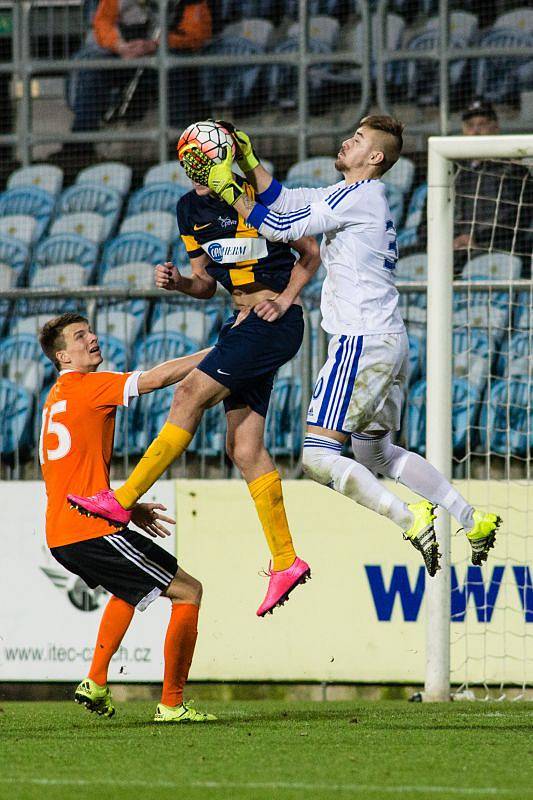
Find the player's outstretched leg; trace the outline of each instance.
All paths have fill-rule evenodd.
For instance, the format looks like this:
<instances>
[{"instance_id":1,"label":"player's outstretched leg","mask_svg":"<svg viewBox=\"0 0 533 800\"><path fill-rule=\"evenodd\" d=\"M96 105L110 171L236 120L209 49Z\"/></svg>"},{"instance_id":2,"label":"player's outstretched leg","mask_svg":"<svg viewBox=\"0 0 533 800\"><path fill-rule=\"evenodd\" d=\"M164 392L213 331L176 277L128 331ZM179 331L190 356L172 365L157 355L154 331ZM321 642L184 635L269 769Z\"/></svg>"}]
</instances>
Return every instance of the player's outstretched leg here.
<instances>
[{"instance_id":1,"label":"player's outstretched leg","mask_svg":"<svg viewBox=\"0 0 533 800\"><path fill-rule=\"evenodd\" d=\"M227 435L226 448L229 456L238 468L246 481L272 557L271 566L268 573L269 583L266 595L257 612L257 616L263 617L285 603L294 589L308 580L311 575L310 567L305 561L297 557L289 527L283 499L281 479L264 444L264 429L265 417L248 407L227 410Z\"/></svg>"},{"instance_id":2,"label":"player's outstretched leg","mask_svg":"<svg viewBox=\"0 0 533 800\"><path fill-rule=\"evenodd\" d=\"M497 530L501 523L501 518L495 514L483 512L473 508L440 472L421 456L391 443L389 432L376 436L362 434L352 434L352 447L356 460L373 472L398 481L434 504L442 506L454 517L464 529L472 550L472 564L479 565L487 559L488 551L494 546Z\"/></svg>"},{"instance_id":3,"label":"player's outstretched leg","mask_svg":"<svg viewBox=\"0 0 533 800\"><path fill-rule=\"evenodd\" d=\"M89 497L67 494L67 499L71 506L85 515L103 518L116 527L123 527L129 523L133 506L142 497L170 466L188 447L205 410L210 405L217 402L229 393L227 389L196 368L176 388L168 419L158 435L148 448L125 483L115 491L104 489Z\"/></svg>"},{"instance_id":4,"label":"player's outstretched leg","mask_svg":"<svg viewBox=\"0 0 533 800\"><path fill-rule=\"evenodd\" d=\"M202 591L202 586L197 580L179 568L177 574L164 594L172 600L171 614L167 630L164 647L165 666L161 700L155 712L154 721L160 723L201 723L217 720L214 715L198 711L189 703L183 701L183 692L193 658L197 637L197 624Z\"/></svg>"},{"instance_id":5,"label":"player's outstretched leg","mask_svg":"<svg viewBox=\"0 0 533 800\"><path fill-rule=\"evenodd\" d=\"M328 436L308 433L304 441L303 466L306 473L319 483L327 485L358 503L388 518L401 528L405 537L420 551L430 575L433 576L439 568L439 556L433 521L435 517L433 513L434 507L427 503L406 504L379 482L372 472L360 463L341 455L342 441Z\"/></svg>"},{"instance_id":6,"label":"player's outstretched leg","mask_svg":"<svg viewBox=\"0 0 533 800\"><path fill-rule=\"evenodd\" d=\"M92 663L87 677L82 680L75 691L75 701L90 711L109 718L115 714L115 709L107 682L109 664L112 657L117 650L131 622L134 612L134 607L120 598L112 596L108 602L103 614L98 633Z\"/></svg>"}]
</instances>

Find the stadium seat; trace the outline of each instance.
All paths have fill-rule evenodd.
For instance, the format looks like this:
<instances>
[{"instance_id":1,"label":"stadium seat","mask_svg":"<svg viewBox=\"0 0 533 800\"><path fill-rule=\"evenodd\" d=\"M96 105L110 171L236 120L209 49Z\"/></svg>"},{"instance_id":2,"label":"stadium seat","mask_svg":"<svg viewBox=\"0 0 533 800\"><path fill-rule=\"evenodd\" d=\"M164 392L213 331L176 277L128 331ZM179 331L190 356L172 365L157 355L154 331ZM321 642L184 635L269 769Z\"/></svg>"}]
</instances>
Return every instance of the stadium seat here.
<instances>
[{"instance_id":1,"label":"stadium seat","mask_svg":"<svg viewBox=\"0 0 533 800\"><path fill-rule=\"evenodd\" d=\"M409 362L408 385L410 386L414 384L425 370L422 365L421 352L421 346L419 338L409 333L408 335L409 347Z\"/></svg>"},{"instance_id":2,"label":"stadium seat","mask_svg":"<svg viewBox=\"0 0 533 800\"><path fill-rule=\"evenodd\" d=\"M43 163L21 168L13 172L10 176L7 183L7 188L10 189L33 186L46 191L53 196L57 196L61 191L63 183L63 172L59 167Z\"/></svg>"},{"instance_id":3,"label":"stadium seat","mask_svg":"<svg viewBox=\"0 0 533 800\"><path fill-rule=\"evenodd\" d=\"M100 269L99 282L103 282L103 277L108 269L113 269L125 264L138 263L144 263L152 265L166 261L167 253L167 244L154 236L144 233L121 234L106 244Z\"/></svg>"},{"instance_id":4,"label":"stadium seat","mask_svg":"<svg viewBox=\"0 0 533 800\"><path fill-rule=\"evenodd\" d=\"M15 215L9 215L0 217L0 237L7 236L17 240L26 245L32 245L39 237L39 227L35 218L28 215L19 214Z\"/></svg>"},{"instance_id":5,"label":"stadium seat","mask_svg":"<svg viewBox=\"0 0 533 800\"><path fill-rule=\"evenodd\" d=\"M138 342L135 348L134 359L135 369L147 369L157 364L167 360L180 357L197 351L198 347L196 343L183 334L173 331L167 331L164 333L152 333Z\"/></svg>"},{"instance_id":6,"label":"stadium seat","mask_svg":"<svg viewBox=\"0 0 533 800\"><path fill-rule=\"evenodd\" d=\"M37 227L33 234L33 240L39 239L46 230L54 210L55 198L46 190L31 186L11 189L0 195L0 217L29 216L35 219ZM22 238L20 235L15 238Z\"/></svg>"},{"instance_id":7,"label":"stadium seat","mask_svg":"<svg viewBox=\"0 0 533 800\"><path fill-rule=\"evenodd\" d=\"M86 168L79 173L76 179L76 184L101 184L116 189L123 197L129 192L131 184L132 172L131 167L118 162L107 162Z\"/></svg>"},{"instance_id":8,"label":"stadium seat","mask_svg":"<svg viewBox=\"0 0 533 800\"><path fill-rule=\"evenodd\" d=\"M468 261L465 266L462 273L462 278L471 280L473 275L478 280L485 278L495 280L518 279L520 275L522 267L522 263L520 257L504 253L491 253L478 256Z\"/></svg>"},{"instance_id":9,"label":"stadium seat","mask_svg":"<svg viewBox=\"0 0 533 800\"><path fill-rule=\"evenodd\" d=\"M297 87L296 70L292 65L274 64L267 69L267 77L268 105L284 108L295 108ZM329 55L337 46L339 34L339 21L332 17L318 16L309 18L309 33L307 45L309 53ZM329 99L327 95L327 71L320 65L313 65L308 68L309 104L310 112L315 113L323 110ZM298 52L299 48L299 23L295 23L288 28L286 38L278 43L272 50L272 54L284 54Z\"/></svg>"},{"instance_id":10,"label":"stadium seat","mask_svg":"<svg viewBox=\"0 0 533 800\"><path fill-rule=\"evenodd\" d=\"M147 211L142 213L138 213L128 217L122 222L120 229L120 234L137 233L142 233L154 236L168 244L171 242L175 235L176 223L174 215L163 211Z\"/></svg>"},{"instance_id":11,"label":"stadium seat","mask_svg":"<svg viewBox=\"0 0 533 800\"><path fill-rule=\"evenodd\" d=\"M145 262L130 262L107 270L103 276L102 285L109 287L126 287L134 289L150 289L154 288L154 270L152 264Z\"/></svg>"},{"instance_id":12,"label":"stadium seat","mask_svg":"<svg viewBox=\"0 0 533 800\"><path fill-rule=\"evenodd\" d=\"M453 372L455 377L467 379L474 392L478 401L481 397L485 388L490 368L491 349L489 336L486 330L478 328L472 328L467 330L463 329L454 330L452 340L453 362Z\"/></svg>"},{"instance_id":13,"label":"stadium seat","mask_svg":"<svg viewBox=\"0 0 533 800\"><path fill-rule=\"evenodd\" d=\"M0 290L7 290L22 282L28 261L29 257L29 249L23 242L16 238L6 235L0 235Z\"/></svg>"},{"instance_id":14,"label":"stadium seat","mask_svg":"<svg viewBox=\"0 0 533 800\"><path fill-rule=\"evenodd\" d=\"M194 342L197 349L212 343L213 338L220 326L220 310L218 305L207 305L199 310L186 302L174 305L160 301L156 306L151 327L151 333L174 331L185 335Z\"/></svg>"},{"instance_id":15,"label":"stadium seat","mask_svg":"<svg viewBox=\"0 0 533 800\"><path fill-rule=\"evenodd\" d=\"M284 185L291 187L308 187L315 188L326 187L336 183L342 180L342 175L334 168L335 160L326 156L320 156L301 161L294 164L289 168Z\"/></svg>"},{"instance_id":16,"label":"stadium seat","mask_svg":"<svg viewBox=\"0 0 533 800\"><path fill-rule=\"evenodd\" d=\"M108 302L99 305L96 316L96 328L98 335L103 334L119 340L125 344L127 351L131 351L131 348L135 343L143 327L148 306L145 300L138 298L132 300Z\"/></svg>"},{"instance_id":17,"label":"stadium seat","mask_svg":"<svg viewBox=\"0 0 533 800\"><path fill-rule=\"evenodd\" d=\"M52 365L45 357L35 336L30 334L21 334L17 336L10 336L0 341L0 368L3 376L19 386L23 386L26 390L33 394L37 394L42 388L46 377L51 378L53 371Z\"/></svg>"},{"instance_id":18,"label":"stadium seat","mask_svg":"<svg viewBox=\"0 0 533 800\"><path fill-rule=\"evenodd\" d=\"M182 187L189 191L192 189L192 184L178 161L175 160L156 165L150 168L146 173L144 177L144 185L147 186L154 183L171 183Z\"/></svg>"},{"instance_id":19,"label":"stadium seat","mask_svg":"<svg viewBox=\"0 0 533 800\"><path fill-rule=\"evenodd\" d=\"M457 457L463 456L467 446L471 449L475 446L474 435L480 410L476 389L465 378L453 378L452 429L453 453ZM424 378L415 383L410 390L406 416L407 446L409 450L425 455L426 449L426 396L427 388L426 379Z\"/></svg>"},{"instance_id":20,"label":"stadium seat","mask_svg":"<svg viewBox=\"0 0 533 800\"><path fill-rule=\"evenodd\" d=\"M274 164L270 161L266 159L260 158L261 164L264 168L270 175L275 176L275 169ZM245 177L244 174L236 162L232 165L232 169L234 173L242 177Z\"/></svg>"},{"instance_id":21,"label":"stadium seat","mask_svg":"<svg viewBox=\"0 0 533 800\"><path fill-rule=\"evenodd\" d=\"M520 330L529 330L533 329L533 298L530 291L525 290L514 294L512 299L513 307L513 311L512 328Z\"/></svg>"},{"instance_id":22,"label":"stadium seat","mask_svg":"<svg viewBox=\"0 0 533 800\"><path fill-rule=\"evenodd\" d=\"M383 178L384 183L388 185L393 185L406 197L411 190L414 178L415 166L412 160L404 156L401 156L391 169L387 172Z\"/></svg>"},{"instance_id":23,"label":"stadium seat","mask_svg":"<svg viewBox=\"0 0 533 800\"><path fill-rule=\"evenodd\" d=\"M489 396L483 405L479 421L480 435L480 447L483 453L490 452L506 457L510 452L513 456L528 459L533 445L533 384L526 380L497 380L492 383Z\"/></svg>"},{"instance_id":24,"label":"stadium seat","mask_svg":"<svg viewBox=\"0 0 533 800\"><path fill-rule=\"evenodd\" d=\"M527 381L532 372L533 344L530 331L526 332L518 331L512 334L511 338L504 337L499 350L497 362L497 374L505 379L510 377Z\"/></svg>"},{"instance_id":25,"label":"stadium seat","mask_svg":"<svg viewBox=\"0 0 533 800\"><path fill-rule=\"evenodd\" d=\"M297 455L301 452L302 442L301 405L302 398L301 382L299 378L286 378L278 376L275 382L265 424L265 439L266 447L273 456L280 456Z\"/></svg>"},{"instance_id":26,"label":"stadium seat","mask_svg":"<svg viewBox=\"0 0 533 800\"><path fill-rule=\"evenodd\" d=\"M510 306L508 293L500 291L472 291L454 291L453 306L453 313L454 325L469 328L480 328L489 330L493 344L496 345L507 329L510 313ZM472 276L473 281L479 276Z\"/></svg>"},{"instance_id":27,"label":"stadium seat","mask_svg":"<svg viewBox=\"0 0 533 800\"><path fill-rule=\"evenodd\" d=\"M531 90L533 75L533 60L531 56L531 49L533 45L533 12L531 8L523 7L507 12L499 16L494 22L491 29L483 33L479 39L478 46L486 48L524 48L524 57L516 56L487 56L477 59L474 64L473 88L476 94L490 101L502 103L516 100L520 89Z\"/></svg>"},{"instance_id":28,"label":"stadium seat","mask_svg":"<svg viewBox=\"0 0 533 800\"><path fill-rule=\"evenodd\" d=\"M66 214L57 218L52 224L50 231L51 236L62 234L75 234L83 237L99 245L106 237L106 222L103 216L94 212L86 211Z\"/></svg>"},{"instance_id":29,"label":"stadium seat","mask_svg":"<svg viewBox=\"0 0 533 800\"><path fill-rule=\"evenodd\" d=\"M391 214L395 226L397 230L402 223L404 208L404 194L397 187L392 184L385 182L385 191Z\"/></svg>"},{"instance_id":30,"label":"stadium seat","mask_svg":"<svg viewBox=\"0 0 533 800\"><path fill-rule=\"evenodd\" d=\"M36 270L44 270L59 266L64 269L66 265L75 265L84 269L86 276L82 285L90 283L96 267L98 252L98 246L89 239L74 233L65 233L50 236L40 242L35 249L30 270L30 283Z\"/></svg>"},{"instance_id":31,"label":"stadium seat","mask_svg":"<svg viewBox=\"0 0 533 800\"><path fill-rule=\"evenodd\" d=\"M171 258L172 258L172 262L179 270L181 274L188 276L192 275L192 270L185 246L181 238L178 238L174 245Z\"/></svg>"},{"instance_id":32,"label":"stadium seat","mask_svg":"<svg viewBox=\"0 0 533 800\"><path fill-rule=\"evenodd\" d=\"M113 232L118 221L122 204L122 196L116 189L100 184L85 184L73 185L65 190L59 199L56 212L59 216L82 212L95 212L104 218L103 239L108 238Z\"/></svg>"},{"instance_id":33,"label":"stadium seat","mask_svg":"<svg viewBox=\"0 0 533 800\"><path fill-rule=\"evenodd\" d=\"M424 215L428 188L426 182L417 187L414 191L410 199L405 220L403 226L398 235L397 241L401 254L402 248L412 247L424 243L419 241L419 231Z\"/></svg>"},{"instance_id":34,"label":"stadium seat","mask_svg":"<svg viewBox=\"0 0 533 800\"><path fill-rule=\"evenodd\" d=\"M234 114L251 113L259 109L261 101L260 83L264 68L259 65L240 66L238 62L239 58L245 56L261 55L266 51L264 46L233 30L233 26L229 26L204 49L204 54L233 57L235 63L230 66L201 68L199 76L200 95L208 108L215 107Z\"/></svg>"},{"instance_id":35,"label":"stadium seat","mask_svg":"<svg viewBox=\"0 0 533 800\"><path fill-rule=\"evenodd\" d=\"M400 257L396 270L396 278L397 282L408 281L427 281L427 252L418 252L406 257Z\"/></svg>"},{"instance_id":36,"label":"stadium seat","mask_svg":"<svg viewBox=\"0 0 533 800\"><path fill-rule=\"evenodd\" d=\"M163 182L165 183L151 183L137 190L130 198L127 211L127 216L153 211L170 213L173 217L175 226L176 207L179 200L183 195L190 191L190 187L188 188L176 183Z\"/></svg>"},{"instance_id":37,"label":"stadium seat","mask_svg":"<svg viewBox=\"0 0 533 800\"><path fill-rule=\"evenodd\" d=\"M37 268L33 270L30 282L31 288L56 288L75 289L87 285L89 274L81 265L69 263L64 263L45 268Z\"/></svg>"},{"instance_id":38,"label":"stadium seat","mask_svg":"<svg viewBox=\"0 0 533 800\"><path fill-rule=\"evenodd\" d=\"M5 456L13 456L17 450L23 458L25 451L32 443L32 420L34 404L33 398L27 390L7 379L0 379L0 406L2 410L0 417L0 455Z\"/></svg>"}]
</instances>

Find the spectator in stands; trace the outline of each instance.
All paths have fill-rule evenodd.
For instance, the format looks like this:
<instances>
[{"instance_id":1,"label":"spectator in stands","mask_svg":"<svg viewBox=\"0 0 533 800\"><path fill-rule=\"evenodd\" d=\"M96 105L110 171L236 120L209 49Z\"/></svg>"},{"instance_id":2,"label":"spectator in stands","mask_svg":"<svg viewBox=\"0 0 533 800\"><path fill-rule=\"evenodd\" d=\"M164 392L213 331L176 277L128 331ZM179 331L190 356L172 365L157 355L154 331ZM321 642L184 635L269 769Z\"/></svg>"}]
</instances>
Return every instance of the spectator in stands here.
<instances>
[{"instance_id":1,"label":"spectator in stands","mask_svg":"<svg viewBox=\"0 0 533 800\"><path fill-rule=\"evenodd\" d=\"M460 275L467 259L491 251L520 253L524 244L526 221L525 216L531 197L531 182L527 168L510 161L475 161L461 162L455 176L454 271ZM477 99L462 114L462 133L466 136L480 136L495 135L500 132L497 114L490 103ZM522 198L522 212L518 209Z\"/></svg>"},{"instance_id":2,"label":"spectator in stands","mask_svg":"<svg viewBox=\"0 0 533 800\"><path fill-rule=\"evenodd\" d=\"M92 30L86 46L79 55L80 59L119 58L127 60L153 55L157 51L159 43L158 23L159 19L158 4L150 0L99 0L92 21ZM106 110L110 107L113 88L118 86L124 92L131 83L136 70L81 70L70 93L74 113L73 132L83 132L96 130ZM210 39L212 34L212 16L209 0L170 0L168 8L168 46L171 54L199 51ZM190 119L195 73L191 69L176 68L168 71L169 124L180 129ZM138 94L143 97L142 111L146 106L147 95L153 96L153 91L147 89L150 82L156 86L153 70L145 70ZM91 148L84 143L82 147L78 144L65 145L62 154L91 156Z\"/></svg>"}]
</instances>

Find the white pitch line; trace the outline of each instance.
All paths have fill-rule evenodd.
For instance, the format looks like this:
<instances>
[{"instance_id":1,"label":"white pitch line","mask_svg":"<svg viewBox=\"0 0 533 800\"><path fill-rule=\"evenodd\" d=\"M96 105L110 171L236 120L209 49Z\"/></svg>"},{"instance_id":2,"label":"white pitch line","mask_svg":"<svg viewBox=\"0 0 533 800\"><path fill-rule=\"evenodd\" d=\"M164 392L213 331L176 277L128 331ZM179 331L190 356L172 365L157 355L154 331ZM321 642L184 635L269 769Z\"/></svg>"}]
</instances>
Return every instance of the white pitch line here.
<instances>
[{"instance_id":1,"label":"white pitch line","mask_svg":"<svg viewBox=\"0 0 533 800\"><path fill-rule=\"evenodd\" d=\"M238 790L299 790L310 792L356 792L386 794L400 793L423 794L451 794L459 796L503 796L511 793L516 794L516 789L489 787L458 787L410 785L385 786L361 784L323 784L296 782L234 782L196 781L187 783L171 781L161 781L90 779L4 778L0 778L0 784L27 784L43 786L92 786L141 787L155 789L169 788L174 789L181 788L223 790L233 789ZM533 789L520 788L522 796L533 794Z\"/></svg>"}]
</instances>

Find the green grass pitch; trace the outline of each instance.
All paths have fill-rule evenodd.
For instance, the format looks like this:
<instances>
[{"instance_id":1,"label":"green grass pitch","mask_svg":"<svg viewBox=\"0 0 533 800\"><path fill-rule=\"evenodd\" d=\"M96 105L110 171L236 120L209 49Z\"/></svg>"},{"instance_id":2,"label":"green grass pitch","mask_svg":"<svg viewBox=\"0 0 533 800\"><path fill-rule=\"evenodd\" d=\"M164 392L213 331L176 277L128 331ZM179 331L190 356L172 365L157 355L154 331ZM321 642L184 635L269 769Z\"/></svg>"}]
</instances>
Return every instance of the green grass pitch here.
<instances>
[{"instance_id":1,"label":"green grass pitch","mask_svg":"<svg viewBox=\"0 0 533 800\"><path fill-rule=\"evenodd\" d=\"M118 704L115 719L99 719L71 702L6 702L0 714L0 798L12 800L189 800L310 800L381 798L456 800L460 798L522 800L533 797L533 712L529 703L459 703L443 705L408 704L400 701L376 702L290 702L270 701L202 702L197 705L219 715L219 721L208 725L159 726L150 722L156 704L138 701Z\"/></svg>"}]
</instances>

